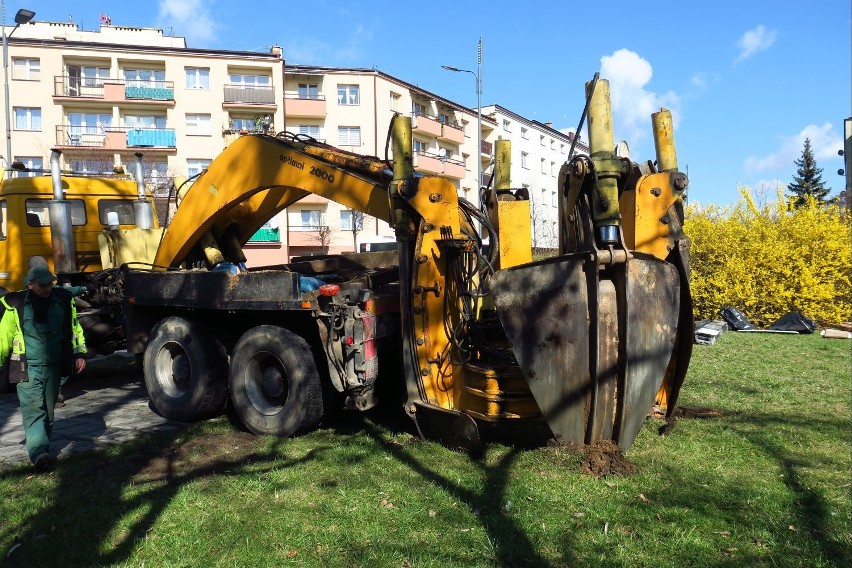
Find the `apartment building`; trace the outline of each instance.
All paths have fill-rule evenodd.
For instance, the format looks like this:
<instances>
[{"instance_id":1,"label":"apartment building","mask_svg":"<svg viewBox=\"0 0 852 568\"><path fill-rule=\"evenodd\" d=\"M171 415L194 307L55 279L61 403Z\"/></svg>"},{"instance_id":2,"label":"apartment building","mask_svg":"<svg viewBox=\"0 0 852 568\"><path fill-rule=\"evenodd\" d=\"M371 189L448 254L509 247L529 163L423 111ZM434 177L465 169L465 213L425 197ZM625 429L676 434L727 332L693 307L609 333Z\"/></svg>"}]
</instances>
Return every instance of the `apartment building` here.
<instances>
[{"instance_id":1,"label":"apartment building","mask_svg":"<svg viewBox=\"0 0 852 568\"><path fill-rule=\"evenodd\" d=\"M493 157L493 144L489 140L496 131L497 124L493 119L482 117L482 146L477 148L477 110L465 107L400 79L374 69L286 65L284 95L286 130L292 133L304 135L359 154L384 157L392 117L396 114L410 115L412 119L415 170L424 174L444 177L455 185L460 196L478 204L476 160L481 160L484 170ZM386 223L359 215L323 198L311 197L290 208L285 221L290 255L309 254L321 251L338 252L391 238L393 233Z\"/></svg>"},{"instance_id":2,"label":"apartment building","mask_svg":"<svg viewBox=\"0 0 852 568\"><path fill-rule=\"evenodd\" d=\"M540 250L558 248L558 206L557 195L559 170L568 158L574 138L574 132L565 133L553 128L552 124L528 119L499 105L490 105L482 108L482 113L496 124L495 138L509 140L511 144L511 187L516 188L525 188L529 190L533 247ZM578 138L574 146L574 154L588 154L589 148Z\"/></svg>"},{"instance_id":3,"label":"apartment building","mask_svg":"<svg viewBox=\"0 0 852 568\"><path fill-rule=\"evenodd\" d=\"M195 49L187 47L184 38L165 35L158 29L101 25L99 31L85 31L73 22L33 22L20 26L8 40L12 159L33 168L48 168L51 148L62 150L62 167L85 172L112 172L114 167L131 165L137 152L143 155L146 181L159 197L166 195L173 179L179 181L198 174L239 134L283 125L283 66L280 48L273 48L270 53ZM260 245L258 251L247 250L249 257L274 256L274 262L282 262L279 245ZM276 234L271 226L259 236ZM267 262L257 257L256 263Z\"/></svg>"}]
</instances>

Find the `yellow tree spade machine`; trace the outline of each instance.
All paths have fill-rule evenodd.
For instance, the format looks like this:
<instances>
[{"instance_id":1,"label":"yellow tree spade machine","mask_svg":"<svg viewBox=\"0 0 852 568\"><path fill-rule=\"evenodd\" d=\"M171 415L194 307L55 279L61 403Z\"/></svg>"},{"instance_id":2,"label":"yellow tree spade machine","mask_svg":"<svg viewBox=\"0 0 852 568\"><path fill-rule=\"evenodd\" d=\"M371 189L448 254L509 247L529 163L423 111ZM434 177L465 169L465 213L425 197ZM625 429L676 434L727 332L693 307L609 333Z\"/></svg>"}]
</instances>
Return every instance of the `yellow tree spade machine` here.
<instances>
[{"instance_id":1,"label":"yellow tree spade machine","mask_svg":"<svg viewBox=\"0 0 852 568\"><path fill-rule=\"evenodd\" d=\"M572 157L560 170L558 256L531 262L529 197L510 185L507 142L499 142L493 186L484 193L484 211L461 198L450 180L414 174L410 117L395 116L391 129L392 161L352 154L309 139L286 134L243 136L226 148L194 182L165 231L150 270L123 269L128 348L144 355L144 377L153 403L165 417L195 421L222 411L228 397L243 423L254 433L288 436L315 428L336 405L359 411L374 407L381 396L397 396L421 435L461 444L484 438L539 443L554 436L566 442L589 443L611 439L627 450L655 404L672 412L691 354L693 318L688 281L688 242L681 230L686 176L678 171L670 113L664 110L652 116L657 162L638 164L615 154L607 81L587 84L590 155ZM279 266L245 270L242 245L269 217L313 193L388 222L395 229L398 251L295 258Z\"/></svg>"}]
</instances>

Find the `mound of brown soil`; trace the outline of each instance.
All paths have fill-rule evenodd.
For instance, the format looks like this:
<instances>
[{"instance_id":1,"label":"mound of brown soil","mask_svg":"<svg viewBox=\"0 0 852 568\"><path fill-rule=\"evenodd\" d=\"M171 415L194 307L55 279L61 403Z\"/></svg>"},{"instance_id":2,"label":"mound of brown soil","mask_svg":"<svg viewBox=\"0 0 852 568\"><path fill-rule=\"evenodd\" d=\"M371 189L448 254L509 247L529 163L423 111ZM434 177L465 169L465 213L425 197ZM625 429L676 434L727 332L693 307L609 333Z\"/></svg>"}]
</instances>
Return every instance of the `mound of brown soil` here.
<instances>
[{"instance_id":1,"label":"mound of brown soil","mask_svg":"<svg viewBox=\"0 0 852 568\"><path fill-rule=\"evenodd\" d=\"M579 466L581 473L592 475L596 477L607 476L625 476L633 474L638 470L637 466L626 459L622 451L613 440L604 440L585 447L585 454Z\"/></svg>"}]
</instances>

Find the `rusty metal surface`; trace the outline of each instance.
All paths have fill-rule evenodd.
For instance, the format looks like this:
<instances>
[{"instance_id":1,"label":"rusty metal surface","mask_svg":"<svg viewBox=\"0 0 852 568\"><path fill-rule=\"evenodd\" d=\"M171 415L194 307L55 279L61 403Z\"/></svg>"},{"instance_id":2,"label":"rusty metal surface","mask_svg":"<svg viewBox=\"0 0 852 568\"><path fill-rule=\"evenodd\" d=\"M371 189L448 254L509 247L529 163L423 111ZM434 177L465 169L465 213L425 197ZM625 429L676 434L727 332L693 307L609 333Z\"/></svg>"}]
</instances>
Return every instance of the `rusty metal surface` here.
<instances>
[{"instance_id":1,"label":"rusty metal surface","mask_svg":"<svg viewBox=\"0 0 852 568\"><path fill-rule=\"evenodd\" d=\"M544 416L554 433L569 441L584 442L591 384L589 372L589 320L586 275L583 262L589 255L567 255L532 264L496 272L492 279L492 290L498 314L519 365Z\"/></svg>"},{"instance_id":2,"label":"rusty metal surface","mask_svg":"<svg viewBox=\"0 0 852 568\"><path fill-rule=\"evenodd\" d=\"M617 439L622 449L627 450L632 444L653 404L673 353L678 323L680 300L680 279L676 268L671 264L651 258L633 258L627 262L625 307L626 311L624 392L620 394Z\"/></svg>"}]
</instances>

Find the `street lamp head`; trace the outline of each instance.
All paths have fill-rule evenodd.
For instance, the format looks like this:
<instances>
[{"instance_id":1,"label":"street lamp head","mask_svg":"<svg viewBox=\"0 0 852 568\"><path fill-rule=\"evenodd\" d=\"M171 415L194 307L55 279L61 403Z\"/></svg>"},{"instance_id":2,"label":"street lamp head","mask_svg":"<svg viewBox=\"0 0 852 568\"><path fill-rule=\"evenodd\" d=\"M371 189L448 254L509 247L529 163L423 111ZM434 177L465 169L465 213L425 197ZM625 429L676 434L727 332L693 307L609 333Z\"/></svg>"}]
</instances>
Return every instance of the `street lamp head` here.
<instances>
[{"instance_id":1,"label":"street lamp head","mask_svg":"<svg viewBox=\"0 0 852 568\"><path fill-rule=\"evenodd\" d=\"M24 9L19 9L15 16L15 21L16 25L22 25L27 23L31 21L35 16L35 12L30 10Z\"/></svg>"},{"instance_id":2,"label":"street lamp head","mask_svg":"<svg viewBox=\"0 0 852 568\"><path fill-rule=\"evenodd\" d=\"M456 72L458 72L461 70L457 68L452 66L442 65L441 67L444 69Z\"/></svg>"}]
</instances>

